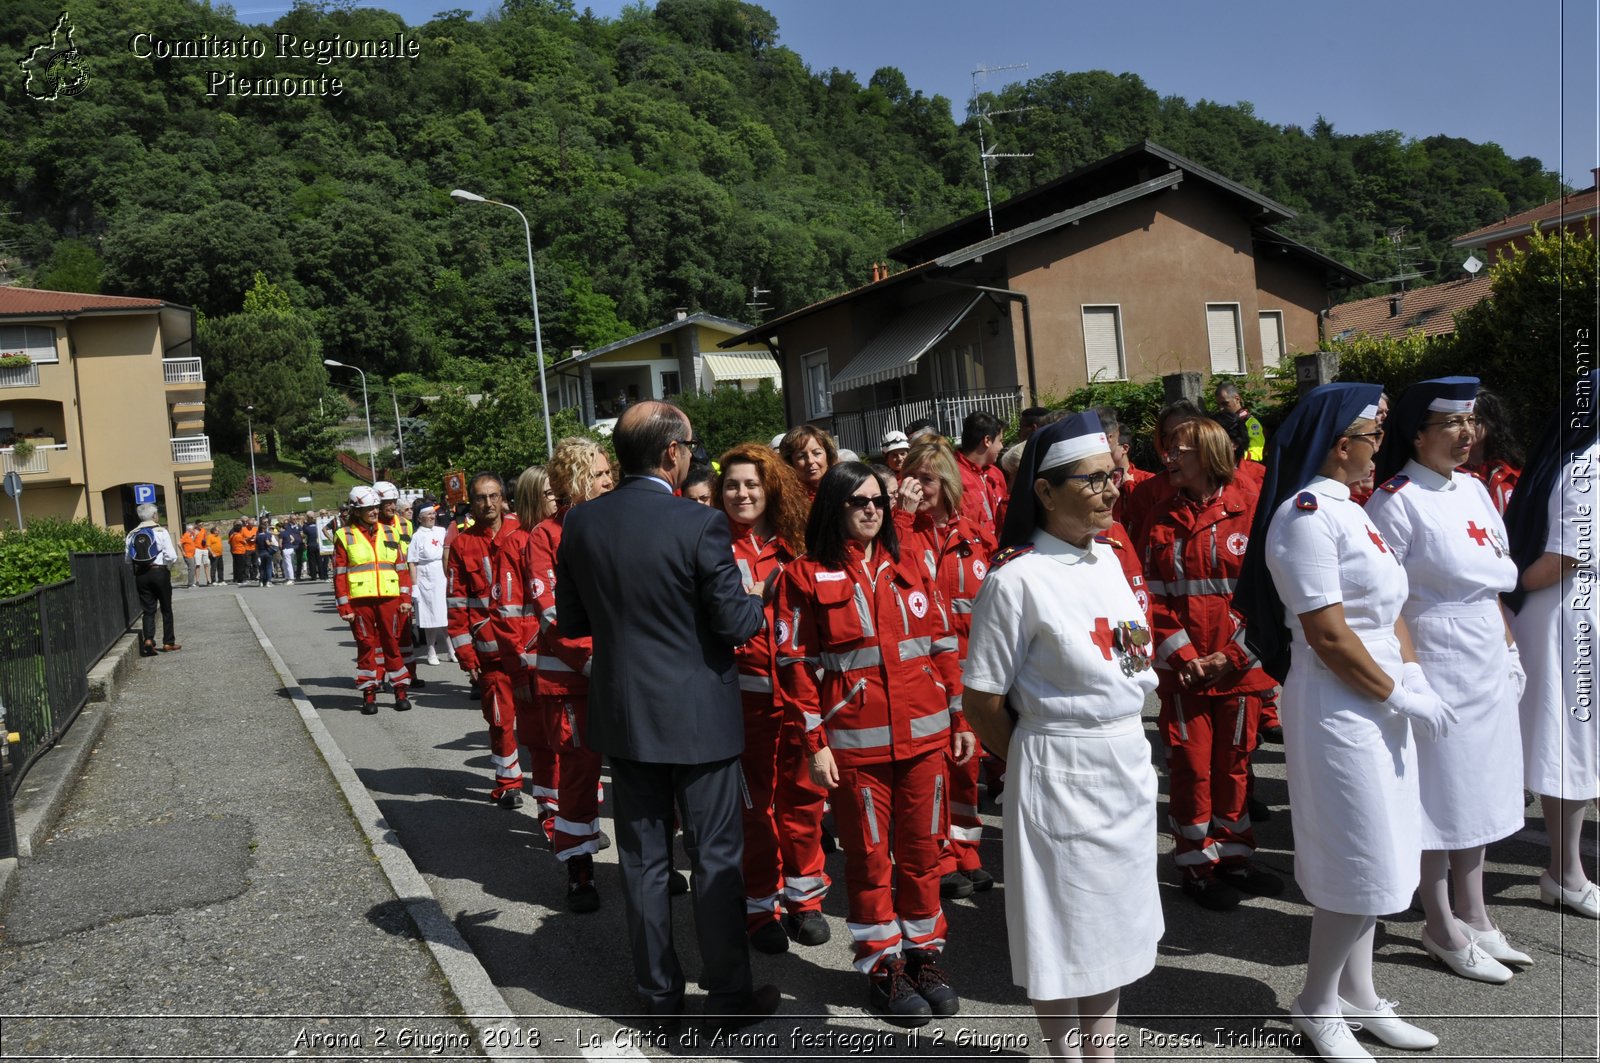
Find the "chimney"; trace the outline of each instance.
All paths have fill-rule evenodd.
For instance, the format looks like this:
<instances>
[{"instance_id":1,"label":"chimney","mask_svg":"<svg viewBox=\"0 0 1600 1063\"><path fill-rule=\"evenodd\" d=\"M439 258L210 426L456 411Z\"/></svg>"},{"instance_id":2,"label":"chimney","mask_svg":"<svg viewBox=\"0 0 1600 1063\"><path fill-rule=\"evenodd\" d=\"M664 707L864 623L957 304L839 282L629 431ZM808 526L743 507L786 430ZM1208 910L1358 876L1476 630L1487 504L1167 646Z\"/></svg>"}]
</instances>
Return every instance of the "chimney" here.
<instances>
[{"instance_id":1,"label":"chimney","mask_svg":"<svg viewBox=\"0 0 1600 1063\"><path fill-rule=\"evenodd\" d=\"M882 279L881 278L880 266L878 262L874 261L871 265L871 282L875 283Z\"/></svg>"},{"instance_id":2,"label":"chimney","mask_svg":"<svg viewBox=\"0 0 1600 1063\"><path fill-rule=\"evenodd\" d=\"M687 308L679 307L675 309L675 320L680 321L686 320L688 315Z\"/></svg>"},{"instance_id":3,"label":"chimney","mask_svg":"<svg viewBox=\"0 0 1600 1063\"><path fill-rule=\"evenodd\" d=\"M1390 317L1394 317L1399 316L1402 307L1403 297L1403 293L1389 296Z\"/></svg>"},{"instance_id":4,"label":"chimney","mask_svg":"<svg viewBox=\"0 0 1600 1063\"><path fill-rule=\"evenodd\" d=\"M1592 178L1596 187L1600 187L1600 167L1596 167L1591 169Z\"/></svg>"},{"instance_id":5,"label":"chimney","mask_svg":"<svg viewBox=\"0 0 1600 1063\"><path fill-rule=\"evenodd\" d=\"M585 353L585 348L581 346L575 346L569 349L569 357L575 357Z\"/></svg>"}]
</instances>

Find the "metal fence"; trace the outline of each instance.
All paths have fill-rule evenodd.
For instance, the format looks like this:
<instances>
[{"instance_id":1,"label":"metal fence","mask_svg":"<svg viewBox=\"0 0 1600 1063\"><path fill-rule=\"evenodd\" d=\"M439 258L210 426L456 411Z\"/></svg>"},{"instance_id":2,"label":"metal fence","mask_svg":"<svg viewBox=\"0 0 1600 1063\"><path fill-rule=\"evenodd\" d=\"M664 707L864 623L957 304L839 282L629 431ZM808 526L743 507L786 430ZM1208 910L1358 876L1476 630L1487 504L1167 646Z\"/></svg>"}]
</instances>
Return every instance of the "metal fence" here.
<instances>
[{"instance_id":1,"label":"metal fence","mask_svg":"<svg viewBox=\"0 0 1600 1063\"><path fill-rule=\"evenodd\" d=\"M121 553L71 555L71 578L0 602L0 697L9 729L20 734L20 741L9 748L6 783L0 790L7 824L10 819L10 802L31 764L60 738L87 701L87 673L141 613L132 572ZM15 854L4 847L5 838L0 838L0 857Z\"/></svg>"},{"instance_id":2,"label":"metal fence","mask_svg":"<svg viewBox=\"0 0 1600 1063\"><path fill-rule=\"evenodd\" d=\"M908 400L904 402L861 410L837 412L834 416L834 434L840 447L851 449L862 455L875 453L880 449L883 433L892 430L904 430L906 425L920 419L930 419L939 432L959 439L962 423L967 415L979 409L991 413L1004 422L1019 412L1021 388L1017 387L968 392L961 395Z\"/></svg>"}]
</instances>

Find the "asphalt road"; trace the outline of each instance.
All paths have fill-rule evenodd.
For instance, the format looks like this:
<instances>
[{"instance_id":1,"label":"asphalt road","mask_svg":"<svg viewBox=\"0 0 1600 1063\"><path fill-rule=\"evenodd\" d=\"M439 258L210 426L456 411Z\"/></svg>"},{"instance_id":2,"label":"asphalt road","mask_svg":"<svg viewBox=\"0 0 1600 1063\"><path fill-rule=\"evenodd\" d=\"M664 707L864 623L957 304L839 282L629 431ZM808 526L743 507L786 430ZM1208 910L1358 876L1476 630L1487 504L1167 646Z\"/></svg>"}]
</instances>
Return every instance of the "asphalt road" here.
<instances>
[{"instance_id":1,"label":"asphalt road","mask_svg":"<svg viewBox=\"0 0 1600 1063\"><path fill-rule=\"evenodd\" d=\"M662 1046L643 1038L626 1017L636 1011L614 849L598 858L598 881L605 903L596 915L574 916L564 910L564 870L547 849L529 803L520 811L501 810L487 800L491 776L481 715L455 665L421 666L429 689L414 694L415 712L363 717L353 687L353 641L334 613L328 584L303 583L241 592L436 894L522 1023L506 1028L507 1047L535 1048L547 1057L628 1058L673 1054L698 1058L813 1058L854 1055L1028 1056L1045 1054L1030 1006L1010 980L1003 887L945 905L951 931L944 963L963 998L961 1017L925 1028L914 1041L865 1012L865 980L850 968L841 853L828 858L835 886L824 906L834 941L774 957L754 955L756 980L777 983L786 998L777 1018L750 1029L750 1040L733 1046L699 1042ZM1419 948L1420 910L1380 920L1376 949L1378 990L1443 1039L1427 1059L1596 1059L1600 923L1556 913L1538 903L1537 877L1546 857L1537 806L1530 809L1529 832L1490 847L1486 883L1494 917L1513 943L1535 957L1535 965L1500 987L1462 980L1435 963ZM1167 927L1156 970L1122 994L1122 1059L1309 1057L1311 1053L1287 1023L1287 1007L1298 991L1309 933L1310 909L1292 883L1281 899L1251 899L1231 914L1204 912L1180 893L1170 861L1162 860L1162 893ZM1257 755L1258 795L1274 808L1273 820L1258 826L1260 865L1292 878L1291 824L1280 747L1267 746ZM676 937L692 986L698 965L688 904L679 904ZM1000 872L999 814L986 803L985 867ZM1394 1053L1369 1041L1374 1054Z\"/></svg>"}]
</instances>

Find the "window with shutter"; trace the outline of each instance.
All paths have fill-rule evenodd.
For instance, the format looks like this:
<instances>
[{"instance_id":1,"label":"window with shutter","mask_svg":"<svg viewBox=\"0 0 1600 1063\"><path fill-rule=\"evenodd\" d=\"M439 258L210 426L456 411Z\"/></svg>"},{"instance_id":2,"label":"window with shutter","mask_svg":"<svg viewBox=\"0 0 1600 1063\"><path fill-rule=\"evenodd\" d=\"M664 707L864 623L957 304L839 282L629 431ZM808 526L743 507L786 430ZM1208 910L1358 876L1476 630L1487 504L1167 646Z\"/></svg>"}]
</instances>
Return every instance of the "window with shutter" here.
<instances>
[{"instance_id":1,"label":"window with shutter","mask_svg":"<svg viewBox=\"0 0 1600 1063\"><path fill-rule=\"evenodd\" d=\"M1206 305L1206 314L1212 373L1243 373L1245 369L1244 354L1238 304L1226 303L1215 303Z\"/></svg>"},{"instance_id":2,"label":"window with shutter","mask_svg":"<svg viewBox=\"0 0 1600 1063\"><path fill-rule=\"evenodd\" d=\"M823 349L802 356L802 367L807 407L807 418L813 418L831 415L831 388L828 355L827 349Z\"/></svg>"},{"instance_id":3,"label":"window with shutter","mask_svg":"<svg viewBox=\"0 0 1600 1063\"><path fill-rule=\"evenodd\" d=\"M1082 311L1087 375L1089 382L1126 379L1126 369L1123 355L1120 306L1092 306L1084 305Z\"/></svg>"},{"instance_id":4,"label":"window with shutter","mask_svg":"<svg viewBox=\"0 0 1600 1063\"><path fill-rule=\"evenodd\" d=\"M26 353L34 364L58 362L59 358L55 343L55 330L49 327L19 325L0 327L0 354Z\"/></svg>"},{"instance_id":5,"label":"window with shutter","mask_svg":"<svg viewBox=\"0 0 1600 1063\"><path fill-rule=\"evenodd\" d=\"M1283 315L1281 311L1262 311L1259 315L1260 330L1264 367L1277 367L1280 363L1284 344L1283 337Z\"/></svg>"}]
</instances>

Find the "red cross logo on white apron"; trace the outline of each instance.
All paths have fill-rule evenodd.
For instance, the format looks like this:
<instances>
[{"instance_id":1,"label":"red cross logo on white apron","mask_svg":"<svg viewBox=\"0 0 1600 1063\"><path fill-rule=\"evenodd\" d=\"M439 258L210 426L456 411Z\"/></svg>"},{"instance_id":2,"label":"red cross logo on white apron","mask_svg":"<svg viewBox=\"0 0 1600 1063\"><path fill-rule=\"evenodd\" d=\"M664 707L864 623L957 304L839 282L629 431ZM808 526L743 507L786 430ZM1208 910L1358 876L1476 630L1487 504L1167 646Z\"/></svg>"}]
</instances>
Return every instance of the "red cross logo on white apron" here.
<instances>
[{"instance_id":1,"label":"red cross logo on white apron","mask_svg":"<svg viewBox=\"0 0 1600 1063\"><path fill-rule=\"evenodd\" d=\"M1469 521L1467 533L1479 546L1487 546L1489 534L1487 530L1479 527L1473 522Z\"/></svg>"},{"instance_id":2,"label":"red cross logo on white apron","mask_svg":"<svg viewBox=\"0 0 1600 1063\"><path fill-rule=\"evenodd\" d=\"M1108 618L1100 617L1095 620L1095 625L1091 633L1091 639L1100 649L1106 661L1112 660L1113 634Z\"/></svg>"}]
</instances>

